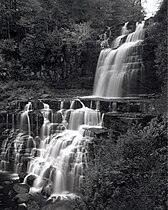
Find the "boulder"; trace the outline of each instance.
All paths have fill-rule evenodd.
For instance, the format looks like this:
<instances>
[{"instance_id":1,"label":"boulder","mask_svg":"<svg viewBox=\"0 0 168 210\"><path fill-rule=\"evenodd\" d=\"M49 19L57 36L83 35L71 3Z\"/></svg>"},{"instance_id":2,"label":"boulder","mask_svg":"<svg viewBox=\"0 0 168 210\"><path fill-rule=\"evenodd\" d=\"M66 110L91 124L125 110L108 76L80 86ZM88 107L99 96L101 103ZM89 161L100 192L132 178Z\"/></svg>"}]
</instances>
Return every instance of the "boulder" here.
<instances>
[{"instance_id":1,"label":"boulder","mask_svg":"<svg viewBox=\"0 0 168 210\"><path fill-rule=\"evenodd\" d=\"M21 183L17 183L13 185L13 187L14 191L18 193L18 194L27 193L29 192L30 188L28 184Z\"/></svg>"},{"instance_id":2,"label":"boulder","mask_svg":"<svg viewBox=\"0 0 168 210\"><path fill-rule=\"evenodd\" d=\"M33 186L35 179L37 179L38 176L33 174L31 174L27 176L26 179L26 184L30 186L31 188Z\"/></svg>"},{"instance_id":3,"label":"boulder","mask_svg":"<svg viewBox=\"0 0 168 210\"><path fill-rule=\"evenodd\" d=\"M32 195L28 193L22 193L18 194L12 199L17 200L18 203L24 203L29 201L32 197Z\"/></svg>"},{"instance_id":4,"label":"boulder","mask_svg":"<svg viewBox=\"0 0 168 210\"><path fill-rule=\"evenodd\" d=\"M44 187L43 186L42 193L41 191L42 195L43 195L47 197L48 197L52 194L53 190L53 189L52 185L48 185Z\"/></svg>"}]
</instances>

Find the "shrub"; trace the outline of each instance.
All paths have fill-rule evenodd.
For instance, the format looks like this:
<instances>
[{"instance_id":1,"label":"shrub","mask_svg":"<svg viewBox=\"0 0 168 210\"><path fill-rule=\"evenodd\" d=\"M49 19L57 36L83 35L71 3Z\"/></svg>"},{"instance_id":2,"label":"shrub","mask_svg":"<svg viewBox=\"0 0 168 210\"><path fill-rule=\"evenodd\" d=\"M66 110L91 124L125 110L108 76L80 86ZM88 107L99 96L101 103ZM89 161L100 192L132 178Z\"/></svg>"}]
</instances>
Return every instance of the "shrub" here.
<instances>
[{"instance_id":1,"label":"shrub","mask_svg":"<svg viewBox=\"0 0 168 210\"><path fill-rule=\"evenodd\" d=\"M166 127L166 122L165 118L159 117L152 120L147 126L143 128L140 125L130 128L125 135L120 136L116 144L114 139L106 138L95 138L94 142L89 146L91 155L89 161L84 182L80 191L82 198L88 209L110 210L111 209L138 209L166 209L166 148L167 144Z\"/></svg>"}]
</instances>

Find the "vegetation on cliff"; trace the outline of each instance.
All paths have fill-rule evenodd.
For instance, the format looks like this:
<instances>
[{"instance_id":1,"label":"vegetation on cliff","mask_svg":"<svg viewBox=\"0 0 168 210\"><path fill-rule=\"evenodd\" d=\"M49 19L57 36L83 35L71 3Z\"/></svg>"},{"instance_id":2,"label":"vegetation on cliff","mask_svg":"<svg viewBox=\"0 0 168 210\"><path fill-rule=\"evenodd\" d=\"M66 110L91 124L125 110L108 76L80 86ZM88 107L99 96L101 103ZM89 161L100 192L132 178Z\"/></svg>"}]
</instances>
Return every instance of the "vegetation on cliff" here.
<instances>
[{"instance_id":1,"label":"vegetation on cliff","mask_svg":"<svg viewBox=\"0 0 168 210\"><path fill-rule=\"evenodd\" d=\"M149 23L151 20L151 23L147 26L146 31L146 37L144 42L146 45L146 47L144 51L144 59L153 61L151 68L152 68L153 74L156 74L158 82L163 86L166 85L167 79L167 27L168 23L167 10L167 1L163 0L162 4L161 4L160 8L154 17L149 20ZM157 83L157 89L161 87Z\"/></svg>"},{"instance_id":2,"label":"vegetation on cliff","mask_svg":"<svg viewBox=\"0 0 168 210\"><path fill-rule=\"evenodd\" d=\"M112 209L132 209L137 210L158 209L162 210L167 209L167 191L166 186L167 168L166 164L167 160L167 124L165 114L166 116L167 100L166 88L167 76L167 52L166 48L167 32L167 14L166 10L168 1L164 0L159 10L154 18L154 22L147 29L147 35L145 41L149 50L147 55L143 56L151 56L151 52L154 59L153 62L154 68L152 69L156 75L158 80L163 90L159 100L156 100L156 105L158 116L150 121L146 126L138 125L132 126L126 133L119 137L115 136L113 130L108 137L96 137L90 145L89 148L89 161L85 179L81 189L79 191L83 200L86 205L88 210L91 209L107 210Z\"/></svg>"},{"instance_id":3,"label":"vegetation on cliff","mask_svg":"<svg viewBox=\"0 0 168 210\"><path fill-rule=\"evenodd\" d=\"M8 0L6 1L2 0L0 4L1 8L0 17L0 80L22 80L39 79L52 81L56 83L65 81L64 88L67 81L75 77L79 80L85 77L93 79L100 47L100 39L99 35L104 33L106 26L110 27L112 40L117 36L123 23L129 20L139 20L141 15L141 7L138 1L127 1L121 0L117 1L103 0L96 0L92 1L86 0L82 1L76 0L75 1L61 0L56 1L54 0L47 1L43 0L33 0L23 1L19 0L15 1Z\"/></svg>"},{"instance_id":4,"label":"vegetation on cliff","mask_svg":"<svg viewBox=\"0 0 168 210\"><path fill-rule=\"evenodd\" d=\"M119 137L116 141L116 136L110 135L106 138L103 137L97 138L90 144L89 149L90 158L89 163L89 168L86 169L86 178L80 191L82 198L86 205L88 210L93 209L105 210L114 209L118 210L132 209L136 210L145 209L143 210L152 209L166 209L166 176L167 172L166 167L166 154L167 146L166 123L166 119L158 117L154 119L146 126L144 128L139 125L134 126L129 129L125 135Z\"/></svg>"}]
</instances>

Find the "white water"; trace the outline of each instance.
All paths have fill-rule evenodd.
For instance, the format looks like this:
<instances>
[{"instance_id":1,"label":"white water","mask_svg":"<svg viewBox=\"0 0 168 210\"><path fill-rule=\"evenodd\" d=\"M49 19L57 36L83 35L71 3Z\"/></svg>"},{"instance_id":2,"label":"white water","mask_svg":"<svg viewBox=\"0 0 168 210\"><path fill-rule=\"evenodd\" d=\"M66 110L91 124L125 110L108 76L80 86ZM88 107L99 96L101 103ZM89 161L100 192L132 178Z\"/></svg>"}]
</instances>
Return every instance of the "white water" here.
<instances>
[{"instance_id":1,"label":"white water","mask_svg":"<svg viewBox=\"0 0 168 210\"><path fill-rule=\"evenodd\" d=\"M24 162L25 158L29 157L32 150L35 146L35 144L34 140L31 135L31 127L30 123L29 112L32 111L32 106L31 102L28 102L25 107L24 111L21 113L20 118L20 132L16 135L15 139L11 137L10 136L14 130L14 113L12 116L12 128L11 133L8 138L4 140L4 141L1 148L1 153L0 170L5 171L11 171L19 174L27 169L25 169L25 164Z\"/></svg>"},{"instance_id":2,"label":"white water","mask_svg":"<svg viewBox=\"0 0 168 210\"><path fill-rule=\"evenodd\" d=\"M39 157L34 157L29 164L28 171L29 174L33 174L38 177L35 181L33 186L32 191L41 191L45 185L47 179L47 187L51 187L51 196L56 196L60 195L63 196L71 193L75 193L81 182L83 178L83 171L87 164L87 157L86 144L90 139L89 132L85 132L86 128L95 127L100 127L102 122L100 112L98 111L99 105L98 103L96 111L86 107L79 99L75 99L75 100L71 102L70 109L63 112L63 103L61 103L60 108L62 109L57 112L62 114L62 124L65 124L66 120L68 130L66 129L60 133L55 132L54 134L51 134L50 129L52 124L49 118L50 109L48 105L44 105L44 109L41 110L44 120L41 131L42 134L40 147L38 150L40 153ZM75 109L77 103L82 108ZM83 135L87 133L88 133L88 137ZM25 182L29 178L25 177Z\"/></svg>"},{"instance_id":3,"label":"white water","mask_svg":"<svg viewBox=\"0 0 168 210\"><path fill-rule=\"evenodd\" d=\"M28 104L26 104L23 113L22 111L20 118L21 116L20 129L22 131L27 131L29 136L31 136L30 120L29 116L29 112L32 111L32 106L31 102L28 102Z\"/></svg>"},{"instance_id":4,"label":"white water","mask_svg":"<svg viewBox=\"0 0 168 210\"><path fill-rule=\"evenodd\" d=\"M138 90L138 86L141 81L141 75L144 69L143 65L141 61L141 56L140 47L144 37L144 22L143 22L136 25L136 31L129 34L127 28L127 22L123 27L121 36L116 39L113 44L113 49L109 48L102 50L99 57L95 78L94 84L93 95L103 97L121 97L125 96L127 97L132 95L130 94L139 94ZM122 39L127 36L126 40L122 45Z\"/></svg>"}]
</instances>

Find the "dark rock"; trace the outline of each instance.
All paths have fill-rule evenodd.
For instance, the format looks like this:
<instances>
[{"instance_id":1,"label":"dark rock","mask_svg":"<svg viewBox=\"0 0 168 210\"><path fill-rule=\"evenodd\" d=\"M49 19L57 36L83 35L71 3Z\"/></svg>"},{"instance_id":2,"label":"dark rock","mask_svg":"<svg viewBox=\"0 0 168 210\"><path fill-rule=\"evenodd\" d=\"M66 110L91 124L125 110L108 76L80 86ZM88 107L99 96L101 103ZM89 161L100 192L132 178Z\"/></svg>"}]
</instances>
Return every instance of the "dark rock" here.
<instances>
[{"instance_id":1,"label":"dark rock","mask_svg":"<svg viewBox=\"0 0 168 210\"><path fill-rule=\"evenodd\" d=\"M70 107L70 103L72 103L68 100L64 101L64 109L69 109Z\"/></svg>"},{"instance_id":2,"label":"dark rock","mask_svg":"<svg viewBox=\"0 0 168 210\"><path fill-rule=\"evenodd\" d=\"M91 128L87 129L89 130L93 133L99 138L102 136L103 137L107 137L108 133L108 130L105 128Z\"/></svg>"},{"instance_id":3,"label":"dark rock","mask_svg":"<svg viewBox=\"0 0 168 210\"><path fill-rule=\"evenodd\" d=\"M18 203L24 203L29 201L32 197L32 195L28 193L19 193L21 194L17 194L13 199L13 200L17 200Z\"/></svg>"},{"instance_id":4,"label":"dark rock","mask_svg":"<svg viewBox=\"0 0 168 210\"><path fill-rule=\"evenodd\" d=\"M124 133L128 128L134 124L143 124L143 118L144 120L144 124L145 124L151 120L155 115L148 114L132 113L122 113L124 114L118 113L106 113L104 116L104 126L115 131Z\"/></svg>"},{"instance_id":5,"label":"dark rock","mask_svg":"<svg viewBox=\"0 0 168 210\"><path fill-rule=\"evenodd\" d=\"M42 195L43 195L47 197L48 197L52 194L53 190L53 189L52 185L48 185L44 187L43 186L42 193L41 191Z\"/></svg>"},{"instance_id":6,"label":"dark rock","mask_svg":"<svg viewBox=\"0 0 168 210\"><path fill-rule=\"evenodd\" d=\"M101 101L100 104L100 111L107 112L111 110L108 110L112 107L111 106L110 102L105 101Z\"/></svg>"},{"instance_id":7,"label":"dark rock","mask_svg":"<svg viewBox=\"0 0 168 210\"><path fill-rule=\"evenodd\" d=\"M26 179L26 184L30 186L31 187L32 187L34 182L37 178L39 176L32 174L31 174L27 176Z\"/></svg>"},{"instance_id":8,"label":"dark rock","mask_svg":"<svg viewBox=\"0 0 168 210\"><path fill-rule=\"evenodd\" d=\"M20 204L18 205L18 209L16 210L27 210L27 207L25 203Z\"/></svg>"},{"instance_id":9,"label":"dark rock","mask_svg":"<svg viewBox=\"0 0 168 210\"><path fill-rule=\"evenodd\" d=\"M50 108L54 110L59 110L60 108L60 101L58 100L50 100L48 104L49 104Z\"/></svg>"},{"instance_id":10,"label":"dark rock","mask_svg":"<svg viewBox=\"0 0 168 210\"><path fill-rule=\"evenodd\" d=\"M53 118L54 123L61 123L62 121L62 113L60 112L55 112Z\"/></svg>"},{"instance_id":11,"label":"dark rock","mask_svg":"<svg viewBox=\"0 0 168 210\"><path fill-rule=\"evenodd\" d=\"M52 130L50 131L52 135L53 134L56 132L64 131L66 129L64 125L63 124L53 123L50 128Z\"/></svg>"},{"instance_id":12,"label":"dark rock","mask_svg":"<svg viewBox=\"0 0 168 210\"><path fill-rule=\"evenodd\" d=\"M24 100L26 101L23 100L19 102L18 103L18 107L20 110L24 110L25 105L28 103L28 100Z\"/></svg>"},{"instance_id":13,"label":"dark rock","mask_svg":"<svg viewBox=\"0 0 168 210\"><path fill-rule=\"evenodd\" d=\"M21 183L18 183L14 184L13 188L15 192L19 193L17 194L28 193L30 189L30 187L28 185L28 184Z\"/></svg>"}]
</instances>

